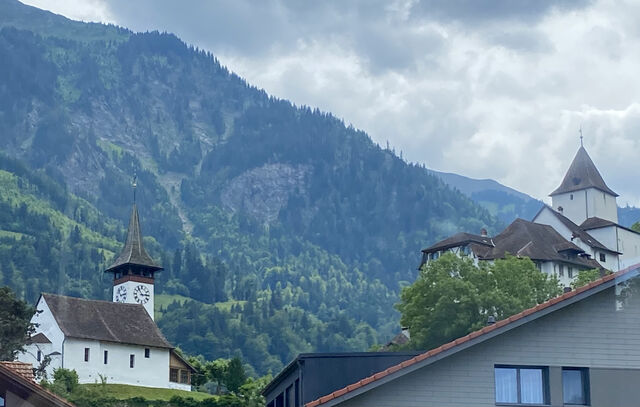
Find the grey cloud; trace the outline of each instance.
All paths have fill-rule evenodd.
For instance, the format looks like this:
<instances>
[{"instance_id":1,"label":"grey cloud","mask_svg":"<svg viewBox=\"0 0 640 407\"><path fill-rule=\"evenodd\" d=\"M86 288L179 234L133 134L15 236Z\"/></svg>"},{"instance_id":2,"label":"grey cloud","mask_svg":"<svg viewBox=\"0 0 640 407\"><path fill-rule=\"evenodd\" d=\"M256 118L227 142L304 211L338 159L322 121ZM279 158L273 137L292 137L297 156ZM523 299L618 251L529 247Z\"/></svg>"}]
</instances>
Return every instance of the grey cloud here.
<instances>
[{"instance_id":1,"label":"grey cloud","mask_svg":"<svg viewBox=\"0 0 640 407\"><path fill-rule=\"evenodd\" d=\"M431 19L474 24L478 23L511 20L530 22L535 22L553 10L567 11L586 7L593 2L589 0L569 0L565 1L547 0L490 0L486 1L472 0L420 0L413 6L414 16Z\"/></svg>"}]
</instances>

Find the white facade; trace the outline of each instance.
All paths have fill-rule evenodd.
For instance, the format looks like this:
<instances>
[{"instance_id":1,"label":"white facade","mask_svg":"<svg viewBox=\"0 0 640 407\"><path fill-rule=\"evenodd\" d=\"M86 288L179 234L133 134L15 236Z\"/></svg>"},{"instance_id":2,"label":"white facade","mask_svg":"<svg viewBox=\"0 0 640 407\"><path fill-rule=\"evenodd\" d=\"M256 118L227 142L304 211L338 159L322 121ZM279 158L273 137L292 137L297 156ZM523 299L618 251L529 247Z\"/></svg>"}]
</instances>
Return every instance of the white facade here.
<instances>
[{"instance_id":1,"label":"white facade","mask_svg":"<svg viewBox=\"0 0 640 407\"><path fill-rule=\"evenodd\" d=\"M585 220L592 217L596 217L618 223L617 206L617 201L615 196L594 188L588 188L586 189L559 194L552 196L552 206L555 211L562 207L562 214L578 225L582 224Z\"/></svg>"},{"instance_id":2,"label":"white facade","mask_svg":"<svg viewBox=\"0 0 640 407\"><path fill-rule=\"evenodd\" d=\"M128 280L113 286L113 301L118 302L135 304L139 304L143 305L148 314L154 319L154 285L151 283L141 282L133 280Z\"/></svg>"},{"instance_id":3,"label":"white facade","mask_svg":"<svg viewBox=\"0 0 640 407\"><path fill-rule=\"evenodd\" d=\"M78 374L80 383L100 383L103 377L108 383L136 385L140 386L165 388L169 386L169 349L153 348L137 345L131 345L81 339L69 338L64 343L64 368L73 368ZM148 349L149 358L145 357L145 349ZM89 361L84 360L86 353ZM107 355L105 363L105 351ZM131 357L133 362L131 367Z\"/></svg>"}]
</instances>

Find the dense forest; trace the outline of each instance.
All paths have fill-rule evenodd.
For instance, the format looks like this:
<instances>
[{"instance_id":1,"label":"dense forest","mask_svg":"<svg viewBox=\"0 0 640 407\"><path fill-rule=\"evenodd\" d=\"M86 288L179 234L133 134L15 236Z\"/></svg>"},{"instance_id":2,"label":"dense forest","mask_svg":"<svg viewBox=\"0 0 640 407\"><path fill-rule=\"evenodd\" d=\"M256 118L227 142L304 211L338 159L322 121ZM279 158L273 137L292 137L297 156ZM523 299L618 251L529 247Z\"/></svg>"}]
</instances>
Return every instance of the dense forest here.
<instances>
[{"instance_id":1,"label":"dense forest","mask_svg":"<svg viewBox=\"0 0 640 407\"><path fill-rule=\"evenodd\" d=\"M9 0L0 3L0 164L0 283L10 285L21 297L33 302L42 291L94 298L110 299L110 281L102 272L122 244L132 201L131 178L138 175L138 205L147 248L164 267L157 280L158 324L169 339L188 354L214 358L240 356L259 374L277 371L299 352L364 350L391 337L398 328L399 315L393 309L401 287L416 280L420 249L456 231L498 230L502 223L459 191L452 190L423 166L405 162L390 149L379 147L365 133L348 126L330 114L272 97L228 71L210 53L190 47L169 33L134 33L118 27L76 22Z\"/></svg>"}]
</instances>

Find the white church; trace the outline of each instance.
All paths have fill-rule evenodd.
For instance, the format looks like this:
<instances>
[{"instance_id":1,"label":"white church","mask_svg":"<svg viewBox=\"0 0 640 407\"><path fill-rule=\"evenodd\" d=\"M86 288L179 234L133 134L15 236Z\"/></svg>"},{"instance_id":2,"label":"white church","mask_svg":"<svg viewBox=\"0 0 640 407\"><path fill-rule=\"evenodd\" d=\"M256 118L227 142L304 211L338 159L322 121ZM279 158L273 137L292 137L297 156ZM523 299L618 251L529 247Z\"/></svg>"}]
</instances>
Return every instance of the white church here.
<instances>
[{"instance_id":1,"label":"white church","mask_svg":"<svg viewBox=\"0 0 640 407\"><path fill-rule=\"evenodd\" d=\"M37 325L36 331L18 360L38 366L47 355L51 360L46 370L50 379L56 368L74 369L78 374L80 383L108 383L191 390L191 375L196 370L178 354L162 334L154 321L154 274L162 270L149 255L144 248L137 209L134 203L125 245L121 253L105 272L113 274L113 302L90 300L43 293L38 300L36 306L37 312L31 321Z\"/></svg>"},{"instance_id":2,"label":"white church","mask_svg":"<svg viewBox=\"0 0 640 407\"><path fill-rule=\"evenodd\" d=\"M543 207L531 221L517 219L498 235L491 237L483 231L480 235L460 233L443 240L423 250L422 264L438 258L442 253L450 251L460 255L470 256L476 263L483 260L490 261L503 257L507 254L531 258L540 270L557 276L564 286L569 286L580 271L591 269L609 270L615 272L640 262L640 234L628 228L618 224L617 203L617 194L607 186L585 148L581 145L559 187L551 193L552 205Z\"/></svg>"}]
</instances>

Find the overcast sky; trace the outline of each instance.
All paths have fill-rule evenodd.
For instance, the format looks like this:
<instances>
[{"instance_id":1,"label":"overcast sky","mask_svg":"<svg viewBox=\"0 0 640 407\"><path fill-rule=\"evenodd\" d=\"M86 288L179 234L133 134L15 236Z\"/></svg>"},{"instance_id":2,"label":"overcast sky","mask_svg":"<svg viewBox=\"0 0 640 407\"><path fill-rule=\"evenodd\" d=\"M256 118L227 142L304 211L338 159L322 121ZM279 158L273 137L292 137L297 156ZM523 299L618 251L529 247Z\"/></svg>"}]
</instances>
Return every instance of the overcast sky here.
<instances>
[{"instance_id":1,"label":"overcast sky","mask_svg":"<svg viewBox=\"0 0 640 407\"><path fill-rule=\"evenodd\" d=\"M640 2L584 0L489 0L386 0L320 1L276 0L180 1L156 0L28 0L24 2L79 20L109 22L137 31L156 30L173 32L186 42L213 52L225 66L272 95L330 112L366 132L382 146L388 141L410 161L424 163L431 168L478 178L491 178L541 199L558 186L579 145L578 129L582 126L587 149L609 186L621 195L617 203L640 206L640 43Z\"/></svg>"}]
</instances>

